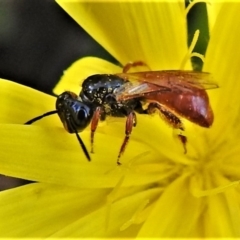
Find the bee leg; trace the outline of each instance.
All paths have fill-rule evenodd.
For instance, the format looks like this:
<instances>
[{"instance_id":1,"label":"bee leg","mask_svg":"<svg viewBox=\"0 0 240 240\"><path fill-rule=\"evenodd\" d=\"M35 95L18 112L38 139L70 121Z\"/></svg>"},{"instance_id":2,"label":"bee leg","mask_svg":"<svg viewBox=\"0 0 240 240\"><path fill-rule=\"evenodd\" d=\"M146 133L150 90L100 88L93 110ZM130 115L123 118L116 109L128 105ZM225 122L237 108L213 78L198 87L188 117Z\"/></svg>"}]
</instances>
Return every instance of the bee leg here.
<instances>
[{"instance_id":1,"label":"bee leg","mask_svg":"<svg viewBox=\"0 0 240 240\"><path fill-rule=\"evenodd\" d=\"M147 110L148 114L152 114L153 113L158 109L160 113L160 117L168 124L172 127L179 130L184 131L184 127L182 121L173 113L158 103L156 102L154 102L149 104ZM184 154L188 153L187 152L186 143L187 145L187 137L180 133L178 135L179 140L182 142L184 150Z\"/></svg>"},{"instance_id":2,"label":"bee leg","mask_svg":"<svg viewBox=\"0 0 240 240\"><path fill-rule=\"evenodd\" d=\"M94 112L93 117L91 123L91 153L94 153L93 147L94 141L94 135L98 125L99 119L101 118L101 114L102 110L101 107L97 107L95 111Z\"/></svg>"},{"instance_id":3,"label":"bee leg","mask_svg":"<svg viewBox=\"0 0 240 240\"><path fill-rule=\"evenodd\" d=\"M130 112L128 116L127 117L125 129L125 137L120 149L119 154L117 160L117 164L120 165L121 165L120 160L121 155L124 153L125 149L130 137L130 135L132 131L132 127L135 127L137 123L136 115L135 112Z\"/></svg>"},{"instance_id":4,"label":"bee leg","mask_svg":"<svg viewBox=\"0 0 240 240\"><path fill-rule=\"evenodd\" d=\"M126 73L133 67L141 66L145 66L150 70L151 70L150 68L145 62L141 61L133 61L135 62L130 62L126 64L123 68L123 71L121 72Z\"/></svg>"}]
</instances>

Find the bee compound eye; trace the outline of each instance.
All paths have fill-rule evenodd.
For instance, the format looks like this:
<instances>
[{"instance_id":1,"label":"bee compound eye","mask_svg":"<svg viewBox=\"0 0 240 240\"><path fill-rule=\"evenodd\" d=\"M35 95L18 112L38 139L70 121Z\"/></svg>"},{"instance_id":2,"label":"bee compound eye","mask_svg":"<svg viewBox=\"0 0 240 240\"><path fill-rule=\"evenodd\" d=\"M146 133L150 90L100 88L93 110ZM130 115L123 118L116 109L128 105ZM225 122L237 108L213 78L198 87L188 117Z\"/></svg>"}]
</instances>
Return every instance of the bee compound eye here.
<instances>
[{"instance_id":1,"label":"bee compound eye","mask_svg":"<svg viewBox=\"0 0 240 240\"><path fill-rule=\"evenodd\" d=\"M81 108L78 112L77 117L79 120L83 120L87 118L87 113L85 108Z\"/></svg>"}]
</instances>

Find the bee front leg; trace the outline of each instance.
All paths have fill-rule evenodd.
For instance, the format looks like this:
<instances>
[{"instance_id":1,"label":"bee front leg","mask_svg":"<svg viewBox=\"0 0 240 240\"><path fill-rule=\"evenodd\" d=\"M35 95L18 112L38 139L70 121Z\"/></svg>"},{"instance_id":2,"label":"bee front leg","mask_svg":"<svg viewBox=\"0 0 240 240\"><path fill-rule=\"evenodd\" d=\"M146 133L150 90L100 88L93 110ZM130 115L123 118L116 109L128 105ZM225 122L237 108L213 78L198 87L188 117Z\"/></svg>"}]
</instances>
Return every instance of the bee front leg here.
<instances>
[{"instance_id":1,"label":"bee front leg","mask_svg":"<svg viewBox=\"0 0 240 240\"><path fill-rule=\"evenodd\" d=\"M148 114L151 114L155 112L157 108L158 111L159 109L160 115L160 117L168 124L172 127L179 130L184 131L184 127L182 121L173 113L166 108L161 105L157 102L153 102L149 104L147 110ZM184 154L188 153L187 152L186 143L187 145L187 137L180 133L178 135L179 140L182 142L184 150Z\"/></svg>"},{"instance_id":2,"label":"bee front leg","mask_svg":"<svg viewBox=\"0 0 240 240\"><path fill-rule=\"evenodd\" d=\"M94 112L93 117L91 123L91 153L94 153L93 147L94 143L94 135L98 125L99 120L101 117L102 110L101 107L97 107L95 111Z\"/></svg>"},{"instance_id":3,"label":"bee front leg","mask_svg":"<svg viewBox=\"0 0 240 240\"><path fill-rule=\"evenodd\" d=\"M135 112L130 112L130 113L127 117L125 129L125 137L120 149L119 154L117 160L117 164L120 165L121 165L120 160L121 155L123 154L126 148L126 146L129 140L131 132L132 132L132 127L135 127L137 123L137 120Z\"/></svg>"}]
</instances>

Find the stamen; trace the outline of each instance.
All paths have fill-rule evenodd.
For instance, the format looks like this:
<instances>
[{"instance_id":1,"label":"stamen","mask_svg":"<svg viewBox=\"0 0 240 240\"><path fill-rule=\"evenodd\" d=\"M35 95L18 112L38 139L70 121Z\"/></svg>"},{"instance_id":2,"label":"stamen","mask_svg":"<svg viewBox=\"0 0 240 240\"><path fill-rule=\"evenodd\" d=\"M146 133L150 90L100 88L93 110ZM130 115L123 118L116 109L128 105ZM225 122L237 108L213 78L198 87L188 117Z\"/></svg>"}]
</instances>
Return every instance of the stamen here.
<instances>
[{"instance_id":1,"label":"stamen","mask_svg":"<svg viewBox=\"0 0 240 240\"><path fill-rule=\"evenodd\" d=\"M124 180L125 176L125 173L120 179L117 184L113 189L108 195L106 201L107 202L106 205L106 216L105 227L105 231L107 231L109 225L110 219L110 215L112 203L116 200L117 193L119 190Z\"/></svg>"},{"instance_id":2,"label":"stamen","mask_svg":"<svg viewBox=\"0 0 240 240\"><path fill-rule=\"evenodd\" d=\"M183 70L185 65L186 65L186 63L191 57L192 52L196 44L200 34L200 31L198 30L196 30L193 37L192 41L189 47L188 51L183 60L180 66L180 70Z\"/></svg>"},{"instance_id":3,"label":"stamen","mask_svg":"<svg viewBox=\"0 0 240 240\"><path fill-rule=\"evenodd\" d=\"M207 190L203 190L195 189L194 188L192 193L195 197L199 198L200 197L213 195L224 192L226 190L230 188L237 187L235 186L239 185L240 181L235 181L226 185L214 188Z\"/></svg>"},{"instance_id":4,"label":"stamen","mask_svg":"<svg viewBox=\"0 0 240 240\"><path fill-rule=\"evenodd\" d=\"M146 199L137 209L135 213L132 217L131 219L126 222L120 227L120 231L122 231L126 229L132 225L133 224L139 224L145 220L145 218L142 218L142 213L145 208L149 203L149 199Z\"/></svg>"},{"instance_id":5,"label":"stamen","mask_svg":"<svg viewBox=\"0 0 240 240\"><path fill-rule=\"evenodd\" d=\"M148 215L152 212L154 205L155 207L155 203L153 202L150 203L150 199L145 199L138 207L137 209L131 218L127 221L120 227L120 231L123 231L129 227L134 224L140 224L146 221L146 219L150 216ZM157 192L157 196L161 195L162 193L165 189L164 187L162 188L159 187Z\"/></svg>"},{"instance_id":6,"label":"stamen","mask_svg":"<svg viewBox=\"0 0 240 240\"><path fill-rule=\"evenodd\" d=\"M189 12L194 5L198 3L206 3L211 5L211 2L206 0L194 0L196 1L191 1L190 3L185 10L185 15L187 16Z\"/></svg>"},{"instance_id":7,"label":"stamen","mask_svg":"<svg viewBox=\"0 0 240 240\"><path fill-rule=\"evenodd\" d=\"M149 151L147 151L140 154L139 154L129 161L125 168L125 165L120 167L118 166L117 166L113 169L110 170L105 173L106 174L112 171L113 170L119 170L119 168L121 169L123 174L116 185L108 195L106 201L106 216L105 227L105 231L107 231L109 224L110 220L110 216L112 203L116 200L120 189L124 180L127 175L127 174L131 169L132 164L143 157L144 157L151 152Z\"/></svg>"},{"instance_id":8,"label":"stamen","mask_svg":"<svg viewBox=\"0 0 240 240\"><path fill-rule=\"evenodd\" d=\"M199 184L200 185L195 176L191 180L190 186L190 190L193 196L198 198L206 196L214 195L220 193L221 193L231 188L237 187L239 185L240 181L234 181L228 184L214 188L203 190L198 188ZM200 179L200 176L199 177Z\"/></svg>"},{"instance_id":9,"label":"stamen","mask_svg":"<svg viewBox=\"0 0 240 240\"><path fill-rule=\"evenodd\" d=\"M191 57L197 57L201 59L204 64L205 60L205 59L204 55L201 54L196 52L193 52L191 55Z\"/></svg>"},{"instance_id":10,"label":"stamen","mask_svg":"<svg viewBox=\"0 0 240 240\"><path fill-rule=\"evenodd\" d=\"M124 165L126 164L119 166L117 165L113 168L105 172L105 174L110 174L112 172L114 175L116 173L113 173L115 171L119 172L119 170L125 174L126 176L126 172L130 171L130 169L133 170L131 169L133 164L134 163L138 160L139 160L144 157L148 155L150 152L151 151L146 151L144 152L140 154L139 154L129 161L128 164ZM136 171L136 168L135 169Z\"/></svg>"}]
</instances>

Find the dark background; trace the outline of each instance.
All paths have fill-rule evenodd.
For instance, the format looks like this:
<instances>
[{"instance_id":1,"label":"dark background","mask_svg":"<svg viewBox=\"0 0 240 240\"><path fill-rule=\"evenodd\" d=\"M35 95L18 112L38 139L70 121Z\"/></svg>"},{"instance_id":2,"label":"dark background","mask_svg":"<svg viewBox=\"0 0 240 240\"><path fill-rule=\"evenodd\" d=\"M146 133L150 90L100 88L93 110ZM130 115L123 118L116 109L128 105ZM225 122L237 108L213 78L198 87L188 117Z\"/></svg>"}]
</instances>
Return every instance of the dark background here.
<instances>
[{"instance_id":1,"label":"dark background","mask_svg":"<svg viewBox=\"0 0 240 240\"><path fill-rule=\"evenodd\" d=\"M114 59L81 28L61 7L52 0L0 0L0 77L24 84L47 93L51 93L52 88L59 79L65 69L76 60L84 56L96 56L114 61Z\"/></svg>"},{"instance_id":2,"label":"dark background","mask_svg":"<svg viewBox=\"0 0 240 240\"><path fill-rule=\"evenodd\" d=\"M0 78L8 79L31 87L52 95L52 90L54 86L60 78L64 70L76 60L85 56L95 56L115 62L117 61L111 56L96 42L57 4L52 0L0 0ZM206 5L203 3L198 3L192 9L188 15L188 41L191 42L194 33L196 29L200 29L201 33L195 51L204 54L209 37L207 23ZM17 186L28 182L28 181L0 176L0 190ZM194 69L201 70L202 64L197 57L192 59Z\"/></svg>"}]
</instances>

